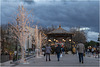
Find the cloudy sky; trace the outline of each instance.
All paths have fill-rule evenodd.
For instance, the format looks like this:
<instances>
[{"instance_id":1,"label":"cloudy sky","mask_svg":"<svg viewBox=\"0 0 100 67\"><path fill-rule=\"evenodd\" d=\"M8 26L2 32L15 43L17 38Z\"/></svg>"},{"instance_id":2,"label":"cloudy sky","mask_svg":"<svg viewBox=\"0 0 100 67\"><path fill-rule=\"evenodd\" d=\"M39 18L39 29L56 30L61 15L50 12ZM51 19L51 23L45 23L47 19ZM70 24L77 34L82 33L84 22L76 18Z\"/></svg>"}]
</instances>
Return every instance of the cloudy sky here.
<instances>
[{"instance_id":1,"label":"cloudy sky","mask_svg":"<svg viewBox=\"0 0 100 67\"><path fill-rule=\"evenodd\" d=\"M16 11L17 11L18 7L18 6L23 4L25 8L30 11L31 10L33 10L34 17L33 20L34 18L34 23L37 23L37 21L39 25L46 26L56 25L57 27L60 23L61 24L63 28L67 30L71 28L72 27L81 27L81 29L85 29L84 28L88 30L87 32L86 30L88 41L92 40L97 41L99 29L99 0L16 0L18 1L14 0L4 0L2 1L0 0L1 6L1 10L0 14L1 18L1 23L3 24L7 24L5 23L11 22L12 18L11 16L14 16Z\"/></svg>"}]
</instances>

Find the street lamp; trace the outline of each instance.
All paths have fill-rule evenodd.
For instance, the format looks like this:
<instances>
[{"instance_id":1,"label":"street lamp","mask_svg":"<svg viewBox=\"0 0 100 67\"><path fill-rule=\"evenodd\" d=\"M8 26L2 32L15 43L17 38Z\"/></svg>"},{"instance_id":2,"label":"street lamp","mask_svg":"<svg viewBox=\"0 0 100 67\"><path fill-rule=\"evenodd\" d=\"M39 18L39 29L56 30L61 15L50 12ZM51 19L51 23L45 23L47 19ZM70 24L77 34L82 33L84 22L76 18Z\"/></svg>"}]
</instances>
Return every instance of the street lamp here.
<instances>
[{"instance_id":1,"label":"street lamp","mask_svg":"<svg viewBox=\"0 0 100 67\"><path fill-rule=\"evenodd\" d=\"M64 42L66 42L66 40L64 39L61 40Z\"/></svg>"},{"instance_id":2,"label":"street lamp","mask_svg":"<svg viewBox=\"0 0 100 67\"><path fill-rule=\"evenodd\" d=\"M58 40L55 41L58 42Z\"/></svg>"},{"instance_id":3,"label":"street lamp","mask_svg":"<svg viewBox=\"0 0 100 67\"><path fill-rule=\"evenodd\" d=\"M71 39L68 40L71 42Z\"/></svg>"},{"instance_id":4,"label":"street lamp","mask_svg":"<svg viewBox=\"0 0 100 67\"><path fill-rule=\"evenodd\" d=\"M53 40L56 41L56 39Z\"/></svg>"},{"instance_id":5,"label":"street lamp","mask_svg":"<svg viewBox=\"0 0 100 67\"><path fill-rule=\"evenodd\" d=\"M51 42L50 38L48 41Z\"/></svg>"}]
</instances>

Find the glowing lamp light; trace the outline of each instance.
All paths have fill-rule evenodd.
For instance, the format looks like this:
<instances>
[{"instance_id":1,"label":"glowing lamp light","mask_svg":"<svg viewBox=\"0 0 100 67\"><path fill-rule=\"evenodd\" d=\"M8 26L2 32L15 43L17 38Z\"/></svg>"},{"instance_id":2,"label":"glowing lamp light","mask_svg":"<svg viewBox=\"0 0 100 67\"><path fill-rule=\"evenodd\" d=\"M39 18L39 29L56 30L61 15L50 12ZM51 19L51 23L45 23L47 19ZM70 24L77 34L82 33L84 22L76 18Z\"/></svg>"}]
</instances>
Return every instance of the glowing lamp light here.
<instances>
[{"instance_id":1,"label":"glowing lamp light","mask_svg":"<svg viewBox=\"0 0 100 67\"><path fill-rule=\"evenodd\" d=\"M61 39L65 42L67 40L63 39Z\"/></svg>"},{"instance_id":2,"label":"glowing lamp light","mask_svg":"<svg viewBox=\"0 0 100 67\"><path fill-rule=\"evenodd\" d=\"M56 39L53 40L56 41Z\"/></svg>"},{"instance_id":3,"label":"glowing lamp light","mask_svg":"<svg viewBox=\"0 0 100 67\"><path fill-rule=\"evenodd\" d=\"M47 40L50 41L52 40Z\"/></svg>"},{"instance_id":4,"label":"glowing lamp light","mask_svg":"<svg viewBox=\"0 0 100 67\"><path fill-rule=\"evenodd\" d=\"M71 39L68 40L71 41Z\"/></svg>"},{"instance_id":5,"label":"glowing lamp light","mask_svg":"<svg viewBox=\"0 0 100 67\"><path fill-rule=\"evenodd\" d=\"M66 40L63 41L66 42Z\"/></svg>"},{"instance_id":6,"label":"glowing lamp light","mask_svg":"<svg viewBox=\"0 0 100 67\"><path fill-rule=\"evenodd\" d=\"M64 40L63 38L62 40Z\"/></svg>"},{"instance_id":7,"label":"glowing lamp light","mask_svg":"<svg viewBox=\"0 0 100 67\"><path fill-rule=\"evenodd\" d=\"M58 40L55 41L58 42Z\"/></svg>"}]
</instances>

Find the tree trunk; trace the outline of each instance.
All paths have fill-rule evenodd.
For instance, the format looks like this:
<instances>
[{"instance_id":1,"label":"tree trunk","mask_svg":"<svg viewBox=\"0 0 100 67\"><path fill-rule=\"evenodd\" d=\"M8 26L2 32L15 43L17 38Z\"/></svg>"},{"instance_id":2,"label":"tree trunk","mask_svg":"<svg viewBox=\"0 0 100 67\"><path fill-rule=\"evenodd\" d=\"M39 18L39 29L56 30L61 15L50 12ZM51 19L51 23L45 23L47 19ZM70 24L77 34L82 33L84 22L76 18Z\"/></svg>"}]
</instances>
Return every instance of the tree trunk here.
<instances>
[{"instance_id":1,"label":"tree trunk","mask_svg":"<svg viewBox=\"0 0 100 67\"><path fill-rule=\"evenodd\" d=\"M23 46L21 48L21 62L24 63L26 62L25 57L25 50Z\"/></svg>"}]
</instances>

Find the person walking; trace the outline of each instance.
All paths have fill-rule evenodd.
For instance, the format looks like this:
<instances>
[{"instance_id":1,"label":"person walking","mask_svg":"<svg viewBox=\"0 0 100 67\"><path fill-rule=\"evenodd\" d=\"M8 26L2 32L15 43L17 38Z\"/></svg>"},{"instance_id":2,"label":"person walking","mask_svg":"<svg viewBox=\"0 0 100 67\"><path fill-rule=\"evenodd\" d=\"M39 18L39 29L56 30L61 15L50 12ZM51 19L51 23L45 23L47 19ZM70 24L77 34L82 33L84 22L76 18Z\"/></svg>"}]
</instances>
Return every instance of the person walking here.
<instances>
[{"instance_id":1,"label":"person walking","mask_svg":"<svg viewBox=\"0 0 100 67\"><path fill-rule=\"evenodd\" d=\"M83 43L81 41L77 46L79 58L79 63L84 63L83 59L83 55L85 51L85 48Z\"/></svg>"},{"instance_id":2,"label":"person walking","mask_svg":"<svg viewBox=\"0 0 100 67\"><path fill-rule=\"evenodd\" d=\"M58 61L61 61L59 60L60 58L61 48L60 44L57 44L56 51Z\"/></svg>"},{"instance_id":3,"label":"person walking","mask_svg":"<svg viewBox=\"0 0 100 67\"><path fill-rule=\"evenodd\" d=\"M45 53L46 51L46 62L48 58L49 55L49 61L51 61L50 56L51 51L51 47L48 45L47 44L45 51L46 49Z\"/></svg>"},{"instance_id":4,"label":"person walking","mask_svg":"<svg viewBox=\"0 0 100 67\"><path fill-rule=\"evenodd\" d=\"M95 58L99 58L99 49L100 48L96 47L96 54Z\"/></svg>"},{"instance_id":5,"label":"person walking","mask_svg":"<svg viewBox=\"0 0 100 67\"><path fill-rule=\"evenodd\" d=\"M44 46L42 49L42 51L45 58L45 51L46 51Z\"/></svg>"},{"instance_id":6,"label":"person walking","mask_svg":"<svg viewBox=\"0 0 100 67\"><path fill-rule=\"evenodd\" d=\"M87 54L89 54L89 48L87 48Z\"/></svg>"},{"instance_id":7,"label":"person walking","mask_svg":"<svg viewBox=\"0 0 100 67\"><path fill-rule=\"evenodd\" d=\"M65 54L65 50L63 46L62 48L62 54L64 57Z\"/></svg>"}]
</instances>

